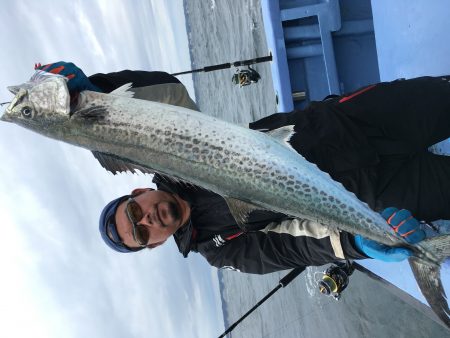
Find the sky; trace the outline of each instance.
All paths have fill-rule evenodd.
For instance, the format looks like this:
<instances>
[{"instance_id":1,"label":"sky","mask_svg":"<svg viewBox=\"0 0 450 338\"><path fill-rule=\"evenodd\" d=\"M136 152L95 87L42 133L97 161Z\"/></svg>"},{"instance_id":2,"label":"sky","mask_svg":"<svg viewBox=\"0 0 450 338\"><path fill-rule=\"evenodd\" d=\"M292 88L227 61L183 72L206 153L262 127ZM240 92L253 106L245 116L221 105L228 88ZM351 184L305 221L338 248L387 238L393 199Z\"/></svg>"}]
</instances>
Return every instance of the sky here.
<instances>
[{"instance_id":1,"label":"sky","mask_svg":"<svg viewBox=\"0 0 450 338\"><path fill-rule=\"evenodd\" d=\"M224 331L217 272L199 254L192 254L186 259L179 254L173 240L158 249L132 254L116 253L104 245L98 232L98 216L104 205L117 196L129 193L132 188L150 186L151 176L124 174L114 176L103 169L88 151L43 137L11 124L0 123L0 213L2 220L2 244L0 248L0 264L2 271L0 282L0 326L5 337L214 337ZM88 75L99 72L108 72L126 69L161 70L171 73L190 69L190 64L182 0L129 0L60 0L3 0L0 15L1 51L0 103L13 99L5 87L25 82L34 72L34 63L44 64L62 60L74 62ZM181 80L194 98L191 76L180 76Z\"/></svg>"}]
</instances>

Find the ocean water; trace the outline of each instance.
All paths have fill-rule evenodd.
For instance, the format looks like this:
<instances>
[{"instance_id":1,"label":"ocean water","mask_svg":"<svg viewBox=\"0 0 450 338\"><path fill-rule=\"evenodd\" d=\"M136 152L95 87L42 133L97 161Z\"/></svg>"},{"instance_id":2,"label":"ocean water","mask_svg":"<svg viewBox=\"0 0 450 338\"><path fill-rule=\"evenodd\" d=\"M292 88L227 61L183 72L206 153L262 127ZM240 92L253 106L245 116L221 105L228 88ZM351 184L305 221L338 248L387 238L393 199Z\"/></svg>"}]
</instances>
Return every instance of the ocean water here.
<instances>
[{"instance_id":1,"label":"ocean water","mask_svg":"<svg viewBox=\"0 0 450 338\"><path fill-rule=\"evenodd\" d=\"M316 284L324 268L310 268L285 288L281 289L232 331L229 337L261 338L278 337L419 337L450 337L450 332L436 321L429 308L399 291L356 271L351 278L350 285L339 301L319 294ZM259 0L184 0L191 55L192 67L197 68L268 55ZM277 112L268 62L253 66L261 75L262 79L256 84L241 88L232 84L231 78L236 69L231 69L195 74L193 78L197 102L202 112L236 123L246 123ZM261 276L223 270L218 272L222 295L224 318L227 327L233 323L277 285L279 281L288 271Z\"/></svg>"},{"instance_id":2,"label":"ocean water","mask_svg":"<svg viewBox=\"0 0 450 338\"><path fill-rule=\"evenodd\" d=\"M268 51L265 39L259 1L255 0L236 1L230 0L187 0L185 4L192 64L192 68L197 68L230 62L251 59L268 55ZM203 112L232 122L241 123L253 121L276 112L276 106L274 92L270 75L270 66L267 62L252 66L261 74L261 80L256 84L240 88L232 83L231 79L236 69L234 68L210 72L195 73L193 77L197 102Z\"/></svg>"}]
</instances>

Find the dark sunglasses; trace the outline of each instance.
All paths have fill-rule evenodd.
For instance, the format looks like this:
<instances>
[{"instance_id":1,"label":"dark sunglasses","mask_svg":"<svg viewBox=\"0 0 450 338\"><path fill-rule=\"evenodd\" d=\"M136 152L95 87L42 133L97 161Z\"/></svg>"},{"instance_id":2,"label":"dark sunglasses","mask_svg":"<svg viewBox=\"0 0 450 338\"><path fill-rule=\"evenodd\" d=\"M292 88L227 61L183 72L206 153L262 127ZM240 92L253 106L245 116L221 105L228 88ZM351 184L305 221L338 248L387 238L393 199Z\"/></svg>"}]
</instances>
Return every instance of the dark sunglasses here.
<instances>
[{"instance_id":1,"label":"dark sunglasses","mask_svg":"<svg viewBox=\"0 0 450 338\"><path fill-rule=\"evenodd\" d=\"M128 218L131 222L133 227L133 238L136 243L142 247L146 247L148 243L150 236L148 229L145 225L137 224L142 219L144 215L142 210L138 203L132 198L129 198L126 205L126 213Z\"/></svg>"}]
</instances>

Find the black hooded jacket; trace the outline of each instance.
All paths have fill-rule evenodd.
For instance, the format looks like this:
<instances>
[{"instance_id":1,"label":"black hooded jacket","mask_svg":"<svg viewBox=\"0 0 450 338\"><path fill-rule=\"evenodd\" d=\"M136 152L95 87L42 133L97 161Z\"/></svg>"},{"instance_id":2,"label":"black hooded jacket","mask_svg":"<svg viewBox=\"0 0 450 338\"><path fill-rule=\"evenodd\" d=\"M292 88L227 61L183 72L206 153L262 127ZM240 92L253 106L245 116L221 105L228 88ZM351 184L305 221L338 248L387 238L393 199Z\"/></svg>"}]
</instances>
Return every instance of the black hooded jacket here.
<instances>
[{"instance_id":1,"label":"black hooded jacket","mask_svg":"<svg viewBox=\"0 0 450 338\"><path fill-rule=\"evenodd\" d=\"M287 125L294 125L295 134L290 141L291 145L308 160L316 164L377 212L388 206L409 209L417 218L425 220L446 219L450 216L446 201L450 200L450 161L448 157L431 154L427 149L433 144L449 136L450 116L447 112L450 105L450 89L448 77L423 77L415 79L382 83L364 88L356 92L318 102L312 102L306 110L300 110L285 114L274 114L250 124L250 128L264 132ZM178 194L190 203L192 210L190 223L178 230L174 236L180 252L186 257L190 251L201 253L211 265L221 268L228 267L251 273L266 273L279 270L312 265L320 265L345 258L354 259L367 258L355 249L353 235L343 232L334 232L319 224L305 220L294 219L278 213L259 211L251 213L245 231L238 227L224 199L218 195L200 188L171 181L156 174L154 180L159 189ZM125 71L111 74L97 74L90 79L106 92L128 82L151 90L153 85L168 84L179 84L178 80L166 73ZM161 102L172 103L161 96Z\"/></svg>"}]
</instances>

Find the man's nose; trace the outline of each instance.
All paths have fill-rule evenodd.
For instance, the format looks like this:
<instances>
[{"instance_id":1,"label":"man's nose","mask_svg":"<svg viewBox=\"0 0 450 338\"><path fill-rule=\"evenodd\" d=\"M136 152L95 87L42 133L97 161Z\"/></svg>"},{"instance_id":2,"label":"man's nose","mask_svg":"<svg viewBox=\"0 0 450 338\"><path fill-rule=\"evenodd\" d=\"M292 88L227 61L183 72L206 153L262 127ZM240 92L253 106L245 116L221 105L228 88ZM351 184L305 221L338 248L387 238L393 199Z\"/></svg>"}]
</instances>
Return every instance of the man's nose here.
<instances>
[{"instance_id":1,"label":"man's nose","mask_svg":"<svg viewBox=\"0 0 450 338\"><path fill-rule=\"evenodd\" d=\"M153 222L152 221L151 216L149 212L145 213L143 213L143 215L141 219L137 222L140 224L148 226L151 226Z\"/></svg>"}]
</instances>

